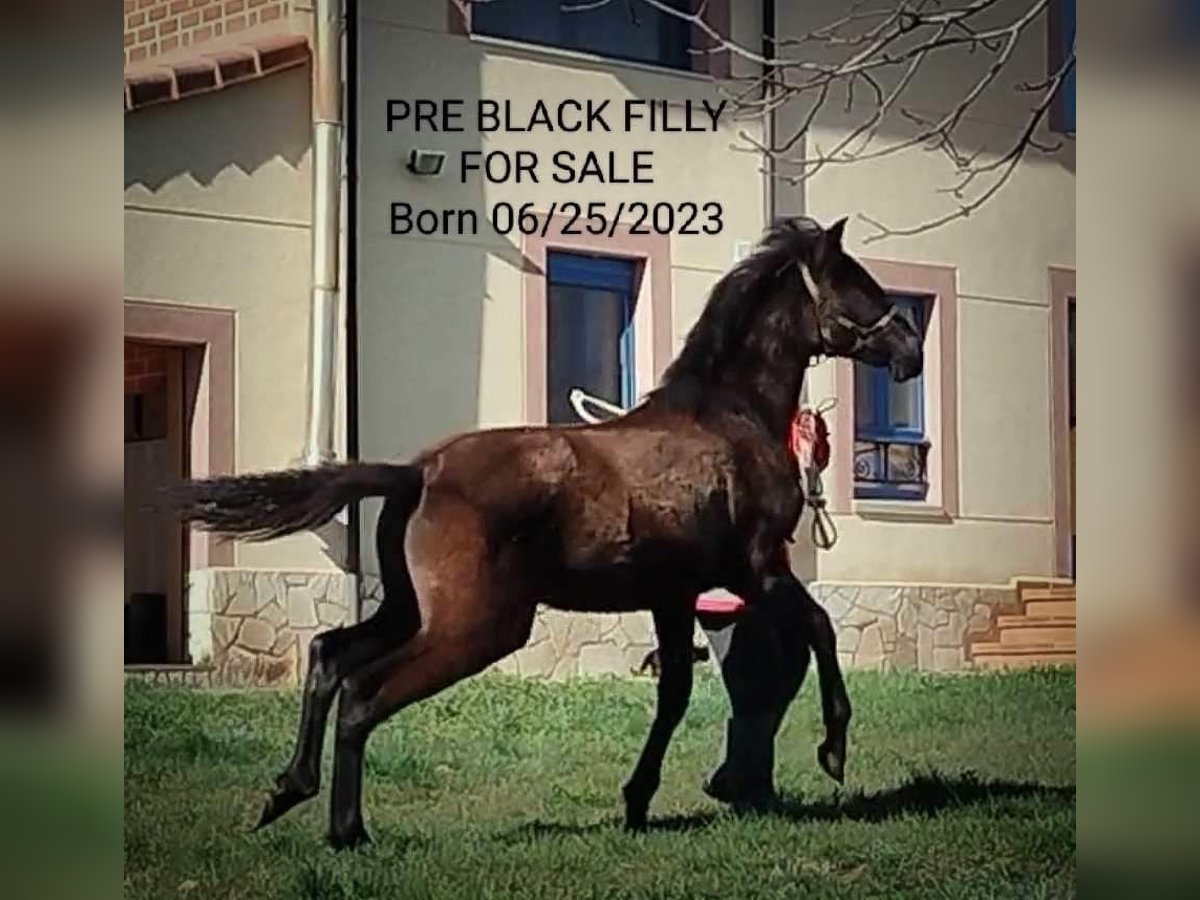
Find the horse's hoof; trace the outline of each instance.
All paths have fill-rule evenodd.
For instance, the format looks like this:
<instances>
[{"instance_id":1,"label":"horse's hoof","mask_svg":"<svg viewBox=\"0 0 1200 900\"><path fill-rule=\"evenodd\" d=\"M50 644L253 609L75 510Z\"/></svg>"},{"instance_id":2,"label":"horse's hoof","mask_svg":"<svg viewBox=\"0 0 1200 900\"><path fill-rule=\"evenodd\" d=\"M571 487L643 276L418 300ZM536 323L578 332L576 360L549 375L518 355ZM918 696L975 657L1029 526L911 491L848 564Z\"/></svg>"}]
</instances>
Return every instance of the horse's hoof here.
<instances>
[{"instance_id":1,"label":"horse's hoof","mask_svg":"<svg viewBox=\"0 0 1200 900\"><path fill-rule=\"evenodd\" d=\"M704 793L711 798L721 803L730 804L734 803L736 798L724 773L724 769L720 769L701 784L701 788Z\"/></svg>"},{"instance_id":2,"label":"horse's hoof","mask_svg":"<svg viewBox=\"0 0 1200 900\"><path fill-rule=\"evenodd\" d=\"M268 826L293 808L316 794L316 790L309 790L290 786L281 778L276 789L269 795L259 819L254 829L256 831Z\"/></svg>"},{"instance_id":3,"label":"horse's hoof","mask_svg":"<svg viewBox=\"0 0 1200 900\"><path fill-rule=\"evenodd\" d=\"M735 814L755 814L772 812L778 808L779 800L772 786L748 790L735 790L720 771L702 786L703 791L710 797L729 806Z\"/></svg>"},{"instance_id":4,"label":"horse's hoof","mask_svg":"<svg viewBox=\"0 0 1200 900\"><path fill-rule=\"evenodd\" d=\"M272 823L280 817L287 811L288 807L281 803L279 795L271 794L264 804L259 818L253 829L255 831L259 831Z\"/></svg>"},{"instance_id":5,"label":"horse's hoof","mask_svg":"<svg viewBox=\"0 0 1200 900\"><path fill-rule=\"evenodd\" d=\"M344 834L337 832L331 831L327 837L328 845L336 851L362 849L371 844L371 838L363 826L359 825L357 827L350 829Z\"/></svg>"},{"instance_id":6,"label":"horse's hoof","mask_svg":"<svg viewBox=\"0 0 1200 900\"><path fill-rule=\"evenodd\" d=\"M627 813L624 825L624 831L631 833L643 833L647 830L648 824L646 814L639 814Z\"/></svg>"},{"instance_id":7,"label":"horse's hoof","mask_svg":"<svg viewBox=\"0 0 1200 900\"><path fill-rule=\"evenodd\" d=\"M732 801L731 805L734 811L739 814L765 814L773 812L779 808L780 800L772 784L760 784L737 794Z\"/></svg>"},{"instance_id":8,"label":"horse's hoof","mask_svg":"<svg viewBox=\"0 0 1200 900\"><path fill-rule=\"evenodd\" d=\"M845 754L844 741L826 741L818 747L817 755L819 764L824 771L840 785L844 784Z\"/></svg>"}]
</instances>

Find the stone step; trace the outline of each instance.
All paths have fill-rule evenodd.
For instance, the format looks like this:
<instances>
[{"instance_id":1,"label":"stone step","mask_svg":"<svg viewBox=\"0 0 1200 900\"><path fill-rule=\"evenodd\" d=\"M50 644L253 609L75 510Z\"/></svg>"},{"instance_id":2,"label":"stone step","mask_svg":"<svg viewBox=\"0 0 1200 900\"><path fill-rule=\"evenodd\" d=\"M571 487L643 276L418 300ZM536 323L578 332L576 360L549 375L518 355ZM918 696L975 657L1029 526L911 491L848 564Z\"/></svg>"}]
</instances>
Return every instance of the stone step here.
<instances>
[{"instance_id":1,"label":"stone step","mask_svg":"<svg viewBox=\"0 0 1200 900\"><path fill-rule=\"evenodd\" d=\"M978 657L973 660L974 667L978 670L1002 670L1023 669L1047 666L1075 666L1076 662L1074 654L1066 655L1055 653L1027 653L1020 656L986 656Z\"/></svg>"},{"instance_id":2,"label":"stone step","mask_svg":"<svg viewBox=\"0 0 1200 900\"><path fill-rule=\"evenodd\" d=\"M1024 605L1024 616L1030 618L1067 618L1074 619L1076 612L1076 603L1074 599L1035 599L1026 601Z\"/></svg>"},{"instance_id":3,"label":"stone step","mask_svg":"<svg viewBox=\"0 0 1200 900\"><path fill-rule=\"evenodd\" d=\"M1075 582L1069 579L1061 578L1047 578L1023 576L1016 576L1011 582L1018 591L1025 591L1035 589L1066 590L1071 590L1075 588Z\"/></svg>"},{"instance_id":4,"label":"stone step","mask_svg":"<svg viewBox=\"0 0 1200 900\"><path fill-rule=\"evenodd\" d=\"M1044 644L1032 644L1025 646L1012 646L997 642L981 642L973 645L971 649L972 661L977 668L1026 667L1038 665L1075 665L1075 650Z\"/></svg>"},{"instance_id":5,"label":"stone step","mask_svg":"<svg viewBox=\"0 0 1200 900\"><path fill-rule=\"evenodd\" d=\"M1003 616L999 624L999 642L1004 646L1024 647L1044 645L1074 651L1076 644L1076 628L1074 619L1050 618L1034 618Z\"/></svg>"},{"instance_id":6,"label":"stone step","mask_svg":"<svg viewBox=\"0 0 1200 900\"><path fill-rule=\"evenodd\" d=\"M1076 589L1074 585L1061 585L1046 587L1024 587L1019 592L1021 599L1027 602L1034 600L1076 600Z\"/></svg>"},{"instance_id":7,"label":"stone step","mask_svg":"<svg viewBox=\"0 0 1200 900\"><path fill-rule=\"evenodd\" d=\"M1075 615L1053 616L1033 616L1018 614L1001 614L996 617L996 624L999 629L1012 628L1067 627L1073 628L1077 625Z\"/></svg>"}]
</instances>

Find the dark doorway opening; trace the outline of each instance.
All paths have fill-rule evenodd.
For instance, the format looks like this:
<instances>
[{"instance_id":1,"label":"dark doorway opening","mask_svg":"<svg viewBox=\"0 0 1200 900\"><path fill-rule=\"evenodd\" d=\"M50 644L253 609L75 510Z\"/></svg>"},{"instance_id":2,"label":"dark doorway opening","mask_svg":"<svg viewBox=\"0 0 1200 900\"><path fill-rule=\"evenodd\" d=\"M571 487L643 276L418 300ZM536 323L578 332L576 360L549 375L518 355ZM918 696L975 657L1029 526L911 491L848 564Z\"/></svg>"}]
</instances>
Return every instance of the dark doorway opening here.
<instances>
[{"instance_id":1,"label":"dark doorway opening","mask_svg":"<svg viewBox=\"0 0 1200 900\"><path fill-rule=\"evenodd\" d=\"M127 339L124 346L125 382L124 392L125 567L124 643L126 664L166 664L187 662L185 598L186 549L184 529L162 507L159 498L162 489L187 476L187 439L185 389L185 348Z\"/></svg>"},{"instance_id":2,"label":"dark doorway opening","mask_svg":"<svg viewBox=\"0 0 1200 900\"><path fill-rule=\"evenodd\" d=\"M1067 361L1069 433L1070 509L1070 549L1069 572L1072 579L1076 577L1076 351L1076 297L1069 296L1067 302L1067 311L1068 321L1067 330L1068 346Z\"/></svg>"}]
</instances>

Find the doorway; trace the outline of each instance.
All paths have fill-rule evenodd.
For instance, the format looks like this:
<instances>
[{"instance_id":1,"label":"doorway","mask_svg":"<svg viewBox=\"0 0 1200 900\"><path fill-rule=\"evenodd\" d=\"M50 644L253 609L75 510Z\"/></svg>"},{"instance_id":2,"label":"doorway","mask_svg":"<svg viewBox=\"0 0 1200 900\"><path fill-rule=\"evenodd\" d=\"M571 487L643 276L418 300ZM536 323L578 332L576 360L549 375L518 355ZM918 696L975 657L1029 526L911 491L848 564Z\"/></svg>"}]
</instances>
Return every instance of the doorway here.
<instances>
[{"instance_id":1,"label":"doorway","mask_svg":"<svg viewBox=\"0 0 1200 900\"><path fill-rule=\"evenodd\" d=\"M161 490L188 476L185 382L185 347L128 339L124 346L125 379L124 383L125 573L124 630L125 664L179 664L187 662L186 616L185 612L186 534L184 528L163 508L159 498Z\"/></svg>"},{"instance_id":2,"label":"doorway","mask_svg":"<svg viewBox=\"0 0 1200 900\"><path fill-rule=\"evenodd\" d=\"M1076 389L1076 297L1072 294L1067 297L1067 362L1068 400L1069 416L1068 420L1069 434L1069 473L1070 523L1069 576L1074 580L1076 576Z\"/></svg>"},{"instance_id":3,"label":"doorway","mask_svg":"<svg viewBox=\"0 0 1200 900\"><path fill-rule=\"evenodd\" d=\"M1077 299L1075 270L1053 267L1050 271L1050 371L1053 465L1054 575L1074 579L1076 571L1077 504L1076 499L1076 417Z\"/></svg>"}]
</instances>

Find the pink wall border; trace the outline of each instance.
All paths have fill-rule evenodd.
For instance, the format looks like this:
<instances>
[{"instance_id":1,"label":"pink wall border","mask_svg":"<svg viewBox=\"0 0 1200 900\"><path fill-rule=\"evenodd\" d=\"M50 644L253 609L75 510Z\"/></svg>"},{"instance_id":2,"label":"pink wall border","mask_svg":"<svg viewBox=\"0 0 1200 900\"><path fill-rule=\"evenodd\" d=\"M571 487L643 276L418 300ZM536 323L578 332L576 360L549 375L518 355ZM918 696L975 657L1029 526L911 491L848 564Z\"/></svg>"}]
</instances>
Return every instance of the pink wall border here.
<instances>
[{"instance_id":1,"label":"pink wall border","mask_svg":"<svg viewBox=\"0 0 1200 900\"><path fill-rule=\"evenodd\" d=\"M671 360L673 316L672 310L671 251L670 236L657 234L641 235L631 234L628 226L618 226L613 236L584 234L563 234L563 228L572 222L569 218L557 215L551 218L544 237L540 234L546 215L539 213L537 233L523 237L524 270L522 274L523 330L525 361L523 412L526 423L543 425L547 419L546 398L547 381L546 364L547 341L546 280L545 276L547 252L553 249L638 260L641 265L641 287L638 300L645 298L648 289L651 306L652 342L652 378L655 384ZM651 386L638 383L638 393L645 393ZM573 228L582 230L582 220L576 220Z\"/></svg>"},{"instance_id":2,"label":"pink wall border","mask_svg":"<svg viewBox=\"0 0 1200 900\"><path fill-rule=\"evenodd\" d=\"M1053 518L1055 575L1070 576L1071 505L1070 466L1068 311L1069 300L1076 299L1076 272L1073 268L1053 266L1049 268L1050 329L1050 383L1051 387L1050 426L1053 467Z\"/></svg>"},{"instance_id":3,"label":"pink wall border","mask_svg":"<svg viewBox=\"0 0 1200 900\"><path fill-rule=\"evenodd\" d=\"M126 299L124 306L124 336L129 339L150 341L187 348L184 377L188 393L194 397L188 415L192 428L188 435L190 471L192 478L232 473L234 468L235 404L235 313L227 310L204 309L163 302L151 302ZM234 544L193 530L189 541L188 568L234 565Z\"/></svg>"},{"instance_id":4,"label":"pink wall border","mask_svg":"<svg viewBox=\"0 0 1200 900\"><path fill-rule=\"evenodd\" d=\"M936 483L931 483L928 504L939 508L949 517L958 516L960 499L958 472L958 314L957 269L953 266L863 258L861 262L888 291L933 296L937 331L935 348L926 347L926 378L936 371L938 382L935 386L938 401L937 422L927 425L931 448L931 464L938 476ZM834 452L839 461L829 507L835 512L848 513L853 509L854 400L854 366L851 360L838 358L835 362L835 389L838 400L833 428Z\"/></svg>"}]
</instances>

